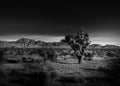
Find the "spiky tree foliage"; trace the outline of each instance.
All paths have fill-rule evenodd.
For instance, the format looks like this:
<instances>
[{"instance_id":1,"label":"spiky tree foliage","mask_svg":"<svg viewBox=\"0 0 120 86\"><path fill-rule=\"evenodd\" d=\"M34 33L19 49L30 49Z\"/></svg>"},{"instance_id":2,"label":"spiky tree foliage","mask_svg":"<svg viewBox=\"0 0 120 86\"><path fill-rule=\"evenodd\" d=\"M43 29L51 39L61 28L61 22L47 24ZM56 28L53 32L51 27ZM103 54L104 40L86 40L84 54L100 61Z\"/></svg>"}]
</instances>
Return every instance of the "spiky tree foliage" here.
<instances>
[{"instance_id":1,"label":"spiky tree foliage","mask_svg":"<svg viewBox=\"0 0 120 86\"><path fill-rule=\"evenodd\" d=\"M81 63L82 56L84 55L85 50L90 43L89 36L83 29L82 27L80 30L81 31L74 34L69 34L65 35L65 39L63 40L62 41L66 43L71 46L71 47L74 51L78 59L78 63Z\"/></svg>"}]
</instances>

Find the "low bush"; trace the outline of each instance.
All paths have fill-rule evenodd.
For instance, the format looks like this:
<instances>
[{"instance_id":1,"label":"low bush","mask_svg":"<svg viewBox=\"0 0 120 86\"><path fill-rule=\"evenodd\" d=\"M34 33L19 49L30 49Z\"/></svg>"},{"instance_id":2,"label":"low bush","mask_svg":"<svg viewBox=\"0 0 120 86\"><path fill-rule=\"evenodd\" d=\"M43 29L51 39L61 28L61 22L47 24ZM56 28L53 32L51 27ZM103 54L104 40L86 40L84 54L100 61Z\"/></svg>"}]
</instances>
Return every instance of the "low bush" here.
<instances>
[{"instance_id":1,"label":"low bush","mask_svg":"<svg viewBox=\"0 0 120 86\"><path fill-rule=\"evenodd\" d=\"M83 60L92 60L93 56L93 54L89 52L85 52L87 53L84 53L84 57L85 56Z\"/></svg>"},{"instance_id":2,"label":"low bush","mask_svg":"<svg viewBox=\"0 0 120 86\"><path fill-rule=\"evenodd\" d=\"M116 56L115 52L109 51L105 54L109 57L113 57Z\"/></svg>"}]
</instances>

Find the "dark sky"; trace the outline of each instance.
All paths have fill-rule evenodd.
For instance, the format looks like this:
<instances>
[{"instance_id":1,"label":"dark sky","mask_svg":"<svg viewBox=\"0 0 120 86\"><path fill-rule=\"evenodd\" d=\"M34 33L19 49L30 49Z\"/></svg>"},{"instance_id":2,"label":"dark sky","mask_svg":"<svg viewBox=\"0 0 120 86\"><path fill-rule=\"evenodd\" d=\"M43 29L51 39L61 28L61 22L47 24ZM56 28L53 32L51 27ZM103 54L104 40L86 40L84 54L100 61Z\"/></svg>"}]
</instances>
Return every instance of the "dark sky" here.
<instances>
[{"instance_id":1,"label":"dark sky","mask_svg":"<svg viewBox=\"0 0 120 86\"><path fill-rule=\"evenodd\" d=\"M0 39L6 39L8 40L17 39L17 38L22 36L37 37L36 39L41 39L40 36L45 36L48 38L49 36L56 40L57 38L54 37L62 37L67 33L73 33L79 31L80 27L80 26L85 27L85 29L90 35L95 44L97 42L105 44L106 42L108 43L110 42L114 44L119 44L120 38L119 40L120 28L120 10L119 3L62 3L58 2L54 3L45 3L35 2L35 3L28 1L30 2L20 2L4 4L4 3L0 5ZM47 39L43 37L42 39ZM105 42L106 38L108 40Z\"/></svg>"}]
</instances>

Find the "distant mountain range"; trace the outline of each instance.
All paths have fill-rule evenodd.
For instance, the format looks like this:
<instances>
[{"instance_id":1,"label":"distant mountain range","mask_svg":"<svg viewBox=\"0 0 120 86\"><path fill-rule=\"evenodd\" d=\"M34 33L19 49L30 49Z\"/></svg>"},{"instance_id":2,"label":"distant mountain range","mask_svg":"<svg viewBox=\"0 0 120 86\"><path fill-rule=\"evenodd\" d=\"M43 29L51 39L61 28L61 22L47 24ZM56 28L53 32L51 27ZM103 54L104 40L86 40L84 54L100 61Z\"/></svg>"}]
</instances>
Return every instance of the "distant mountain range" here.
<instances>
[{"instance_id":1,"label":"distant mountain range","mask_svg":"<svg viewBox=\"0 0 120 86\"><path fill-rule=\"evenodd\" d=\"M22 38L16 41L0 41L0 47L3 48L12 48L10 47L15 48L69 48L71 47L66 44L62 42L46 42L38 40L39 41L33 40L35 39ZM112 45L107 45L103 46L99 44L92 44L87 48L94 49L101 49L102 48L107 49L120 48L120 46Z\"/></svg>"},{"instance_id":2,"label":"distant mountain range","mask_svg":"<svg viewBox=\"0 0 120 86\"><path fill-rule=\"evenodd\" d=\"M120 46L115 45L111 45L107 44L108 45L103 46L99 44L92 44L88 47L91 49L115 49L113 48L117 49L115 48L120 48Z\"/></svg>"},{"instance_id":3,"label":"distant mountain range","mask_svg":"<svg viewBox=\"0 0 120 86\"><path fill-rule=\"evenodd\" d=\"M16 41L0 41L0 47L5 48L3 47L7 48L5 47L11 48L9 47L23 48L23 47L26 48L44 48L49 47L47 48L52 47L56 47L54 48L59 47L64 47L62 48L66 47L70 47L66 45L68 44L65 44L61 42L46 42L38 40L39 41L33 40L35 39L22 38Z\"/></svg>"}]
</instances>

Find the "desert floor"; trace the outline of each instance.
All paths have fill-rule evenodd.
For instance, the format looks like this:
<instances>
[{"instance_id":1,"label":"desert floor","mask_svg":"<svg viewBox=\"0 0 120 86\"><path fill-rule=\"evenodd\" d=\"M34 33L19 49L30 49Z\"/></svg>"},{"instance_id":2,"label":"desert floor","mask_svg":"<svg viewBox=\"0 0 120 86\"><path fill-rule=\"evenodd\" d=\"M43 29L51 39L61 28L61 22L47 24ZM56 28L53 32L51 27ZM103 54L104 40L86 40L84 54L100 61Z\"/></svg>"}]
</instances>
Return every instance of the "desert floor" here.
<instances>
[{"instance_id":1,"label":"desert floor","mask_svg":"<svg viewBox=\"0 0 120 86\"><path fill-rule=\"evenodd\" d=\"M110 60L97 59L91 60L93 61L82 60L81 64L79 64L77 63L77 59L67 58L68 59L58 58L56 62L47 61L47 68L45 65L43 68L50 77L48 77L49 79L45 82L47 83L51 83L46 85L51 86L83 86L112 86L111 82L112 83L116 83L117 81L112 79L113 75L112 77L109 72L112 70L113 62L113 61L117 62L117 65L120 65L118 64L119 60L117 59L108 59ZM27 74L28 72L37 71L39 72L39 63L37 64L37 68L32 68L29 70L26 68L24 63L19 63L15 64L11 63L6 63L2 64L2 67L5 72L7 71L7 72L14 69L20 73L21 70L21 73L26 73ZM24 74L20 76L18 78L18 75L14 77L14 78L18 80L19 78L24 77L25 77L25 74ZM38 79L42 76L36 76ZM26 78L23 78L23 82L24 80ZM21 84L20 86L25 86ZM16 72L12 74L14 75Z\"/></svg>"}]
</instances>

